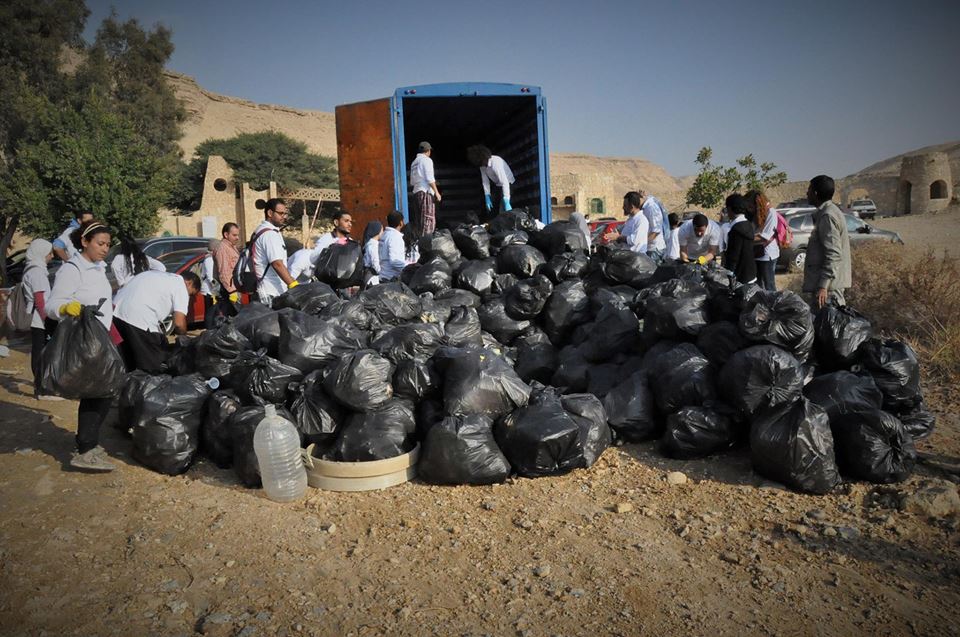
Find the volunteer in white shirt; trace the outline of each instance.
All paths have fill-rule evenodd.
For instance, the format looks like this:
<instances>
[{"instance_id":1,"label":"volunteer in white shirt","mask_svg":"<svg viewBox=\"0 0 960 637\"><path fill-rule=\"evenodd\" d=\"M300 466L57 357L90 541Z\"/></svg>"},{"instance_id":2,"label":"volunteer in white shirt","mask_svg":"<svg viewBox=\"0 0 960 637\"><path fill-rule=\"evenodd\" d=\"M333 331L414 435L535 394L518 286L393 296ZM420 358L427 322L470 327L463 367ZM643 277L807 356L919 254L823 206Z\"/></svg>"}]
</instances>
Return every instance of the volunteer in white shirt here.
<instances>
[{"instance_id":1,"label":"volunteer in white shirt","mask_svg":"<svg viewBox=\"0 0 960 637\"><path fill-rule=\"evenodd\" d=\"M671 231L669 237L666 241L667 245L667 249L664 257L666 261L680 261L680 248L678 232L680 225L680 218L678 214L671 212L668 216L668 221Z\"/></svg>"},{"instance_id":2,"label":"volunteer in white shirt","mask_svg":"<svg viewBox=\"0 0 960 637\"><path fill-rule=\"evenodd\" d=\"M700 261L706 263L715 259L719 253L721 241L721 230L719 224L698 213L694 218L683 223L677 232L680 256L680 260L685 263Z\"/></svg>"},{"instance_id":3,"label":"volunteer in white shirt","mask_svg":"<svg viewBox=\"0 0 960 637\"><path fill-rule=\"evenodd\" d=\"M135 240L124 237L121 241L121 252L114 257L110 264L110 268L114 275L118 288L122 287L137 274L149 270L166 272L165 266L159 261L144 254Z\"/></svg>"},{"instance_id":4,"label":"volunteer in white shirt","mask_svg":"<svg viewBox=\"0 0 960 637\"><path fill-rule=\"evenodd\" d=\"M280 229L285 223L288 213L285 202L277 197L267 201L265 207L265 218L254 232L254 243L252 247L254 271L258 282L257 291L260 302L268 306L272 305L272 300L287 290L297 286L298 282L291 277L287 269L287 253Z\"/></svg>"},{"instance_id":5,"label":"volunteer in white shirt","mask_svg":"<svg viewBox=\"0 0 960 637\"><path fill-rule=\"evenodd\" d=\"M219 241L214 239L208 243L208 251L202 262L200 279L201 283L200 292L204 300L204 327L210 329L217 326L215 307L217 302L217 298L222 293L216 275L216 270L214 254L219 247Z\"/></svg>"},{"instance_id":6,"label":"volunteer in white shirt","mask_svg":"<svg viewBox=\"0 0 960 637\"><path fill-rule=\"evenodd\" d=\"M436 227L436 210L435 203L441 201L441 195L437 186L434 171L432 156L432 147L429 142L423 141L418 145L418 154L412 163L410 169L410 182L416 206L416 212L415 223L421 235L432 234Z\"/></svg>"},{"instance_id":7,"label":"volunteer in white shirt","mask_svg":"<svg viewBox=\"0 0 960 637\"><path fill-rule=\"evenodd\" d=\"M318 254L311 248L302 248L289 257L287 264L288 271L291 277L301 282L306 282L313 278L315 259ZM320 237L315 237L311 240L313 245L317 245Z\"/></svg>"},{"instance_id":8,"label":"volunteer in white shirt","mask_svg":"<svg viewBox=\"0 0 960 637\"><path fill-rule=\"evenodd\" d=\"M387 227L383 232L379 246L380 282L387 282L397 280L407 263L406 258L406 248L402 232L404 225L402 213L394 211L387 215Z\"/></svg>"},{"instance_id":9,"label":"volunteer in white shirt","mask_svg":"<svg viewBox=\"0 0 960 637\"><path fill-rule=\"evenodd\" d=\"M611 231L605 235L608 242L617 242L625 245L628 250L646 255L648 248L648 222L641 210L641 198L639 192L631 191L624 195L623 204L623 212L628 218L619 232Z\"/></svg>"},{"instance_id":10,"label":"volunteer in white shirt","mask_svg":"<svg viewBox=\"0 0 960 637\"><path fill-rule=\"evenodd\" d=\"M646 254L658 262L662 262L666 250L666 243L664 235L663 220L663 211L655 197L646 195L641 190L640 194L642 202L641 209L648 222L648 244Z\"/></svg>"},{"instance_id":11,"label":"volunteer in white shirt","mask_svg":"<svg viewBox=\"0 0 960 637\"><path fill-rule=\"evenodd\" d=\"M34 396L40 399L39 384L41 354L46 343L56 327L56 322L46 317L45 306L51 292L47 265L53 257L52 243L43 239L35 239L28 246L25 257L25 267L21 280L22 290L31 319L30 327L31 337L31 367L35 380ZM17 293L16 287L12 293Z\"/></svg>"},{"instance_id":12,"label":"volunteer in white shirt","mask_svg":"<svg viewBox=\"0 0 960 637\"><path fill-rule=\"evenodd\" d=\"M175 334L185 334L187 330L187 318L190 308L190 299L199 292L201 281L195 273L188 271L179 275L163 272L148 271L135 276L128 284L117 293L114 304L114 323L123 340L120 350L129 371L136 369L153 374L161 373L169 353L169 345L161 323L172 316Z\"/></svg>"},{"instance_id":13,"label":"volunteer in white shirt","mask_svg":"<svg viewBox=\"0 0 960 637\"><path fill-rule=\"evenodd\" d=\"M352 217L349 212L342 211L338 211L333 214L332 221L334 226L331 232L321 235L316 241L313 249L314 255L314 264L324 249L335 243L341 244L345 244L350 238L352 230Z\"/></svg>"},{"instance_id":14,"label":"volunteer in white shirt","mask_svg":"<svg viewBox=\"0 0 960 637\"><path fill-rule=\"evenodd\" d=\"M500 212L512 210L511 201L511 186L515 181L514 175L506 161L499 156L493 155L489 149L481 144L467 148L467 155L469 162L480 170L485 201L486 211L495 215ZM491 183L499 188L495 193L491 189Z\"/></svg>"},{"instance_id":15,"label":"volunteer in white shirt","mask_svg":"<svg viewBox=\"0 0 960 637\"><path fill-rule=\"evenodd\" d=\"M756 240L758 244L757 249L762 245L762 255L756 257L756 264L758 285L765 290L776 291L775 277L776 265L780 256L780 249L777 240L777 228L780 215L764 196L757 191L750 191L745 196L752 213L753 212L757 231Z\"/></svg>"},{"instance_id":16,"label":"volunteer in white shirt","mask_svg":"<svg viewBox=\"0 0 960 637\"><path fill-rule=\"evenodd\" d=\"M93 219L93 214L90 212L77 212L74 217L65 229L52 243L55 256L65 262L78 252L73 243L71 238L73 233L77 229L84 223Z\"/></svg>"},{"instance_id":17,"label":"volunteer in white shirt","mask_svg":"<svg viewBox=\"0 0 960 637\"><path fill-rule=\"evenodd\" d=\"M367 287L379 284L380 262L380 239L383 233L383 227L381 223L377 221L370 221L365 229L363 237L363 248L366 285Z\"/></svg>"}]
</instances>

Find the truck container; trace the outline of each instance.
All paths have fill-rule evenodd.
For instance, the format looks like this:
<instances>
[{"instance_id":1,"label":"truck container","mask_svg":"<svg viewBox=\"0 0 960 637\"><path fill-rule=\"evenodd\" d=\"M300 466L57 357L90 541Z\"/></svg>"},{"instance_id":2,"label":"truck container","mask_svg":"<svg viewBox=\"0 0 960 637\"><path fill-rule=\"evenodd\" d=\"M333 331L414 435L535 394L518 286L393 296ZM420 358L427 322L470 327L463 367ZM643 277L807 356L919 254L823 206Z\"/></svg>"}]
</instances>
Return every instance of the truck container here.
<instances>
[{"instance_id":1,"label":"truck container","mask_svg":"<svg viewBox=\"0 0 960 637\"><path fill-rule=\"evenodd\" d=\"M354 217L355 234L359 235L370 220L383 221L389 212L398 209L409 223L412 209L412 189L409 182L409 169L422 141L431 142L436 178L443 199L437 206L437 227L451 227L482 211L484 200L479 169L467 163L466 148L481 143L509 164L517 181L511 186L511 203L514 208L522 207L544 223L551 222L546 103L539 86L493 83L443 83L398 88L391 97L335 107L341 206Z\"/></svg>"}]
</instances>

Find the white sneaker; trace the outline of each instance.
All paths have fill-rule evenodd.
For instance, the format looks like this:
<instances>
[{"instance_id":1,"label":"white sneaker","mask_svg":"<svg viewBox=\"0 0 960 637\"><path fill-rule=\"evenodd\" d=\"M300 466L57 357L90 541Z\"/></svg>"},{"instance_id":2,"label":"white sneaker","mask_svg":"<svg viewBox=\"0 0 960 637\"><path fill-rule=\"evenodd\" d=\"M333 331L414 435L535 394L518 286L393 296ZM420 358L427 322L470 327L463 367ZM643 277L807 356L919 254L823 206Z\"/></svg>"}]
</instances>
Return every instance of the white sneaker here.
<instances>
[{"instance_id":1,"label":"white sneaker","mask_svg":"<svg viewBox=\"0 0 960 637\"><path fill-rule=\"evenodd\" d=\"M114 470L116 466L109 462L108 457L102 447L98 446L82 454L74 452L71 458L70 466L74 468L90 471L101 472L109 472Z\"/></svg>"}]
</instances>

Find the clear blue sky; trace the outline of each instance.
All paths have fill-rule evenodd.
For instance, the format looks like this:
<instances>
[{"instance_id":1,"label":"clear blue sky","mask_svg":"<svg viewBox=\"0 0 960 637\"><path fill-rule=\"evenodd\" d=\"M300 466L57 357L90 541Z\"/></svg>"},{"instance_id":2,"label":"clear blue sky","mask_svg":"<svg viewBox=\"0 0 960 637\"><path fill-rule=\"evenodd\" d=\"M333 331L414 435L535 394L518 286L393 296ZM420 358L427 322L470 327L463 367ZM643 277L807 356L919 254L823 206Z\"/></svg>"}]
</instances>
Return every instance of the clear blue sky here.
<instances>
[{"instance_id":1,"label":"clear blue sky","mask_svg":"<svg viewBox=\"0 0 960 637\"><path fill-rule=\"evenodd\" d=\"M678 176L695 173L694 158L701 145L713 146L716 161L728 163L748 152L777 163L795 181L823 172L841 177L885 158L918 147L960 139L960 1L886 1L727 2L708 0L645 3L634 1L501 1L318 1L89 0L88 39L113 5L122 19L136 18L147 27L159 22L172 29L176 50L168 67L196 78L208 90L251 100L333 112L335 105L387 96L398 86L449 81L517 82L541 86L548 100L551 151L646 157Z\"/></svg>"}]
</instances>

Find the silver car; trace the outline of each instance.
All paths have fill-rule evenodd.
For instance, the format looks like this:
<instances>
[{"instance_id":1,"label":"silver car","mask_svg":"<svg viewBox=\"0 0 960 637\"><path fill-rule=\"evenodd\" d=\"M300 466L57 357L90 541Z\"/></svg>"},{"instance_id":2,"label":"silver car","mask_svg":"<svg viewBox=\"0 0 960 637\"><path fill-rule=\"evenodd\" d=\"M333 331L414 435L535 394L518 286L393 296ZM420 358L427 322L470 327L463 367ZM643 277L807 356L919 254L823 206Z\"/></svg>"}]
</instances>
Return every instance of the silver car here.
<instances>
[{"instance_id":1,"label":"silver car","mask_svg":"<svg viewBox=\"0 0 960 637\"><path fill-rule=\"evenodd\" d=\"M809 212L803 212L792 215L786 218L793 235L793 241L790 247L782 248L778 262L778 269L799 272L803 272L806 256L807 245L814 226L813 214ZM902 245L904 242L898 233L873 227L849 213L844 213L850 242L852 248L866 241L875 241L890 242Z\"/></svg>"}]
</instances>

